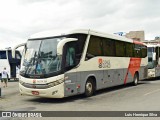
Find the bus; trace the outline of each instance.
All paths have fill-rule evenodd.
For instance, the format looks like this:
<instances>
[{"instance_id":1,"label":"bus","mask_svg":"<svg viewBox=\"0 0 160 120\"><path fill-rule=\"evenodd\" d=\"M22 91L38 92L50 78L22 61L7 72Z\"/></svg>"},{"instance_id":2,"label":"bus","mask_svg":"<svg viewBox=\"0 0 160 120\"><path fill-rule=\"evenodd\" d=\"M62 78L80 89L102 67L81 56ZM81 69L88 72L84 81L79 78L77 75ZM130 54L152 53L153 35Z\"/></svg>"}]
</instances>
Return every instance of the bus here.
<instances>
[{"instance_id":1,"label":"bus","mask_svg":"<svg viewBox=\"0 0 160 120\"><path fill-rule=\"evenodd\" d=\"M143 43L136 41L123 37L115 35L112 35L91 30L76 30L69 32L65 34L53 34L53 32L44 32L35 34L30 37L25 45L23 54L22 59L19 82L19 90L22 95L30 95L49 98L62 98L75 95L82 94L88 97L92 96L96 91L105 88L120 85L130 83L137 85L139 80L147 78L147 65L148 61L147 54L147 46Z\"/></svg>"},{"instance_id":2,"label":"bus","mask_svg":"<svg viewBox=\"0 0 160 120\"><path fill-rule=\"evenodd\" d=\"M159 60L160 54L160 45L158 44L149 44L147 45L148 51L148 78L159 77L160 77L160 58Z\"/></svg>"},{"instance_id":3,"label":"bus","mask_svg":"<svg viewBox=\"0 0 160 120\"><path fill-rule=\"evenodd\" d=\"M11 79L18 80L18 75L21 59L21 55L19 51L17 49L15 53L15 58L12 57L12 52L11 48L7 48L7 49L0 50L0 79L1 77L1 72L5 67L8 72L8 79L11 80Z\"/></svg>"}]
</instances>

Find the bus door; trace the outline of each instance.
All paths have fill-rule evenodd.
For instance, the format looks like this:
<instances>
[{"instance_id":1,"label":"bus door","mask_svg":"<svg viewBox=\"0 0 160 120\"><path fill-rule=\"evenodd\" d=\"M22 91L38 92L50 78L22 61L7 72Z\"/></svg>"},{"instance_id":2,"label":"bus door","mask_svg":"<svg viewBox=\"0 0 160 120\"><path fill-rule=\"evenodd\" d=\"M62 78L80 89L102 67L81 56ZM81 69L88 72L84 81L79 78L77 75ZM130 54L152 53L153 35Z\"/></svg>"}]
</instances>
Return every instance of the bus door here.
<instances>
[{"instance_id":1,"label":"bus door","mask_svg":"<svg viewBox=\"0 0 160 120\"><path fill-rule=\"evenodd\" d=\"M64 53L63 51L64 55L63 54L64 62L64 71L66 72L65 74L65 78L69 78L65 84L65 95L69 96L70 95L77 94L78 90L77 92L77 71L75 67L76 67L76 42L68 42L70 43L66 43L66 45L64 47Z\"/></svg>"},{"instance_id":2,"label":"bus door","mask_svg":"<svg viewBox=\"0 0 160 120\"><path fill-rule=\"evenodd\" d=\"M11 51L8 51L8 58L10 66L11 72L11 78L16 78L17 71L16 73L17 68L19 68L20 64L21 56L19 52L20 51L16 51L16 57L14 58L12 58Z\"/></svg>"},{"instance_id":3,"label":"bus door","mask_svg":"<svg viewBox=\"0 0 160 120\"><path fill-rule=\"evenodd\" d=\"M159 51L159 47L156 47L155 50L156 55L155 66L155 75L156 77L160 76L160 71L159 58L159 53L160 55Z\"/></svg>"},{"instance_id":4,"label":"bus door","mask_svg":"<svg viewBox=\"0 0 160 120\"><path fill-rule=\"evenodd\" d=\"M158 65L159 57L159 50L158 49L160 48L156 47L155 50L156 56L155 65L156 63L155 67L156 66Z\"/></svg>"}]
</instances>

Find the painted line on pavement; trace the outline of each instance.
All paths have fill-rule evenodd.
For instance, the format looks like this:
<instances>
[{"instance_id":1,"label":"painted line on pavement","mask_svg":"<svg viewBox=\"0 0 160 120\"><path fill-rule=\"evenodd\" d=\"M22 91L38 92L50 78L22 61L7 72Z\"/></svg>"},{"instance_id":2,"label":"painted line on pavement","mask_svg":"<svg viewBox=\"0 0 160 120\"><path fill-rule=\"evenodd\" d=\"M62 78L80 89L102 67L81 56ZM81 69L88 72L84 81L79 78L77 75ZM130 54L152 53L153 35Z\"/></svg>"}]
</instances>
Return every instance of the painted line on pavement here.
<instances>
[{"instance_id":1,"label":"painted line on pavement","mask_svg":"<svg viewBox=\"0 0 160 120\"><path fill-rule=\"evenodd\" d=\"M160 91L160 89L158 89L153 91L152 91L145 94L143 95L146 96L152 94L156 92Z\"/></svg>"}]
</instances>

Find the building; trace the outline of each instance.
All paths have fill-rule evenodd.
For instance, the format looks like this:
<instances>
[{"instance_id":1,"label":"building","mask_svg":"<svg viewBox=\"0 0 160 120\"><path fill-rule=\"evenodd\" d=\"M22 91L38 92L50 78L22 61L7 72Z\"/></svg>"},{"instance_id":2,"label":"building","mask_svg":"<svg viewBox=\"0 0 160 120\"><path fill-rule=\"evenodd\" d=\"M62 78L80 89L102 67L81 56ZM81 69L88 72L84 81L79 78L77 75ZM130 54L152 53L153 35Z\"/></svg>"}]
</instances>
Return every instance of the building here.
<instances>
[{"instance_id":1,"label":"building","mask_svg":"<svg viewBox=\"0 0 160 120\"><path fill-rule=\"evenodd\" d=\"M144 31L131 31L128 33L126 33L125 37L135 40L136 40L141 42L145 40L145 36L144 33L145 35Z\"/></svg>"},{"instance_id":2,"label":"building","mask_svg":"<svg viewBox=\"0 0 160 120\"><path fill-rule=\"evenodd\" d=\"M143 43L150 44L160 44L160 39L156 39L155 37L155 40L146 40L142 41Z\"/></svg>"}]
</instances>

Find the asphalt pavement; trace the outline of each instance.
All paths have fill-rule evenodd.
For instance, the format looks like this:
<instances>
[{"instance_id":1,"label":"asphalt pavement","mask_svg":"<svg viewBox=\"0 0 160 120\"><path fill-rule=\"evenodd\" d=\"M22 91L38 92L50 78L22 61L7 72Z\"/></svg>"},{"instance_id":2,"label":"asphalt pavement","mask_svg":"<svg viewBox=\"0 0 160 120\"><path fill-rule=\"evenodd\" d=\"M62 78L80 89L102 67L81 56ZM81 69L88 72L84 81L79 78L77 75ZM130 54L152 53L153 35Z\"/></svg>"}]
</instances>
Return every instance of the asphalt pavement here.
<instances>
[{"instance_id":1,"label":"asphalt pavement","mask_svg":"<svg viewBox=\"0 0 160 120\"><path fill-rule=\"evenodd\" d=\"M8 87L4 88L2 86L1 91L2 95L0 99L0 111L160 111L160 80L156 79L152 79L150 80L146 80L140 81L138 85L137 86L133 86L129 84L127 85L118 86L101 90L96 92L96 95L92 96L93 97L86 98L81 95L65 98L61 99L57 99L41 98L34 96L28 96L20 95L18 86L18 82L10 82L8 83ZM123 117L121 118L115 117L114 119L127 119L128 118ZM134 118L130 117L130 119L145 119L143 118L137 118L139 117ZM87 120L92 119L89 117L85 118L82 119ZM66 118L67 119L80 119L78 118L74 118L70 117L72 118ZM102 119L106 119L106 118L100 117L99 120ZM112 117L108 117L107 119L112 119ZM144 118L147 119L152 119L150 118ZM155 117L154 119L159 119ZM12 118L12 119L16 119L17 120L16 118ZM48 118L46 119L50 119L52 118ZM94 119L96 119L95 116ZM20 119L22 118L17 118ZM34 119L36 118L31 118Z\"/></svg>"}]
</instances>

